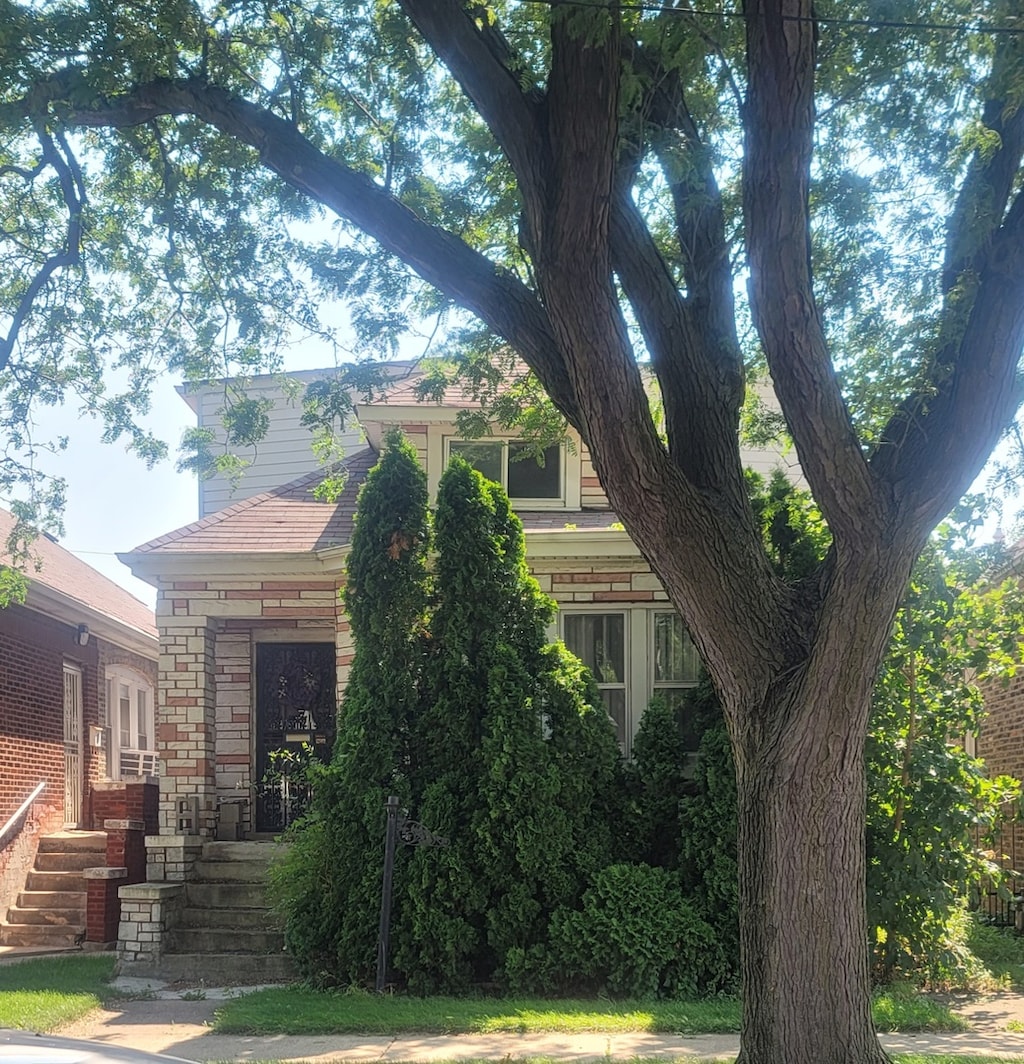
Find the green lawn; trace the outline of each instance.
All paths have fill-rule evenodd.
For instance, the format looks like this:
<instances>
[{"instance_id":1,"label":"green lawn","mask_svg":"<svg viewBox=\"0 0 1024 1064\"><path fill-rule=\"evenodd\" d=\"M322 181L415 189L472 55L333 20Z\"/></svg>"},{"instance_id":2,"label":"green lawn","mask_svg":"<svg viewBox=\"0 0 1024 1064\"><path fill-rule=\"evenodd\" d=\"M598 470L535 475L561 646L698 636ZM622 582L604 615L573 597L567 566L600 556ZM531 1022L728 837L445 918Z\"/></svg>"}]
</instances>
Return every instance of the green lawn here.
<instances>
[{"instance_id":1,"label":"green lawn","mask_svg":"<svg viewBox=\"0 0 1024 1064\"><path fill-rule=\"evenodd\" d=\"M85 955L46 957L0 964L0 1027L49 1031L79 1018L117 995L108 984L113 974L114 958L112 954L83 954Z\"/></svg>"},{"instance_id":2,"label":"green lawn","mask_svg":"<svg viewBox=\"0 0 1024 1064\"><path fill-rule=\"evenodd\" d=\"M606 1000L548 1000L382 996L364 992L322 993L291 985L259 991L227 1001L218 1010L213 1024L219 1033L276 1034L348 1034L582 1032L612 1033L638 1031L681 1034L736 1033L740 1025L740 1003L732 997L699 1002L614 1002ZM44 957L0 966L0 1026L51 1032L120 995L109 986L115 959L109 954ZM942 1005L914 991L902 989L875 996L874 1019L879 1030L922 1031L952 1031L965 1029L965 1023Z\"/></svg>"},{"instance_id":3,"label":"green lawn","mask_svg":"<svg viewBox=\"0 0 1024 1064\"><path fill-rule=\"evenodd\" d=\"M504 1032L613 1032L642 1031L679 1034L732 1033L740 1029L740 1003L732 997L698 1002L615 1002L604 1000L514 1000L506 999L379 996L363 992L322 993L295 986L263 990L229 1001L215 1015L214 1026L219 1033L274 1034L387 1034L419 1033L440 1034ZM901 991L875 996L875 1021L879 1030L924 1031L953 1031L965 1029L966 1024L943 1005L915 992Z\"/></svg>"},{"instance_id":4,"label":"green lawn","mask_svg":"<svg viewBox=\"0 0 1024 1064\"><path fill-rule=\"evenodd\" d=\"M892 1059L899 1064L1020 1064L1020 1057L1005 1058L1001 1057L955 1055L947 1054L930 1055L925 1054L895 1054Z\"/></svg>"}]
</instances>

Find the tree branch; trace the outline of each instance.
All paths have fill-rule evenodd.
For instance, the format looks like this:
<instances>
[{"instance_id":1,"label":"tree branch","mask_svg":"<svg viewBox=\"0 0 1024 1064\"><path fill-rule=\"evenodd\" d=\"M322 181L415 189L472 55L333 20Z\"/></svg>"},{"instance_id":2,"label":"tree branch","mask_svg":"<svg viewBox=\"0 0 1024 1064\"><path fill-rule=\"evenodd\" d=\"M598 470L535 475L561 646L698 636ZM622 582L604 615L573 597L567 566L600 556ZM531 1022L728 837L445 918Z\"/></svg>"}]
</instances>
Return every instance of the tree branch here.
<instances>
[{"instance_id":1,"label":"tree branch","mask_svg":"<svg viewBox=\"0 0 1024 1064\"><path fill-rule=\"evenodd\" d=\"M82 211L86 197L80 168L62 133L57 134L57 143L42 120L33 115L33 124L42 150L40 163L30 171L21 174L29 181L50 166L57 176L62 198L68 212L65 241L63 250L46 258L23 292L13 313L11 324L6 337L0 337L0 372L6 369L23 327L38 297L59 270L77 264L80 257L82 233Z\"/></svg>"},{"instance_id":2,"label":"tree branch","mask_svg":"<svg viewBox=\"0 0 1024 1064\"><path fill-rule=\"evenodd\" d=\"M402 8L427 43L458 82L498 142L517 176L531 224L535 224L544 198L549 161L540 92L524 92L516 72L521 68L510 46L484 7L477 8L477 18L458 0L399 0Z\"/></svg>"},{"instance_id":3,"label":"tree branch","mask_svg":"<svg viewBox=\"0 0 1024 1064\"><path fill-rule=\"evenodd\" d=\"M709 156L688 108L678 70L661 70L644 48L634 45L632 61L650 84L641 112L645 119L641 138L654 149L670 192L686 290L682 297L621 177L612 229L615 266L644 333L662 389L670 447L690 477L702 485L722 476L745 495L741 479L737 487L720 454L709 454L711 439L736 437L744 387L742 358L735 331L733 283L721 198ZM637 146L628 179L639 165L644 145Z\"/></svg>"},{"instance_id":4,"label":"tree branch","mask_svg":"<svg viewBox=\"0 0 1024 1064\"><path fill-rule=\"evenodd\" d=\"M810 258L808 189L814 120L813 95L815 32L811 0L747 0L745 7L747 26L748 84L744 165L744 208L751 281L752 310L778 396L794 440L802 468L837 542L862 540L866 527L878 528L885 518L831 363L821 319L814 300Z\"/></svg>"},{"instance_id":5,"label":"tree branch","mask_svg":"<svg viewBox=\"0 0 1024 1064\"><path fill-rule=\"evenodd\" d=\"M567 419L578 427L580 413L575 393L560 358L546 313L536 296L515 277L499 268L456 236L426 222L367 177L321 152L286 120L201 79L160 79L137 86L121 96L98 100L87 107L69 103L68 88L75 79L66 73L42 86L55 113L69 126L121 128L147 123L161 116L193 115L256 150L262 164L296 188L358 226L444 294L481 318L522 353ZM29 103L0 106L0 122L19 117Z\"/></svg>"},{"instance_id":6,"label":"tree branch","mask_svg":"<svg viewBox=\"0 0 1024 1064\"><path fill-rule=\"evenodd\" d=\"M743 389L742 369L737 348L716 332L713 318L703 306L682 297L639 212L628 187L623 184L617 195L611 228L613 264L645 338L664 401L670 455L690 481L702 488L714 487L737 502L746 498L738 445L738 418Z\"/></svg>"},{"instance_id":7,"label":"tree branch","mask_svg":"<svg viewBox=\"0 0 1024 1064\"><path fill-rule=\"evenodd\" d=\"M1024 342L1024 191L1019 191L1007 210L1024 158L1024 110L1008 103L1003 94L1020 70L1020 41L1007 39L997 50L989 83L999 95L985 102L982 121L998 141L993 151L977 151L961 187L949 222L943 275L942 346L935 352L930 369L930 387L923 388L900 405L884 432L871 462L873 470L900 486L902 517L909 522L923 521L930 526L946 514L979 471L1024 399L1024 389L1017 373Z\"/></svg>"},{"instance_id":8,"label":"tree branch","mask_svg":"<svg viewBox=\"0 0 1024 1064\"><path fill-rule=\"evenodd\" d=\"M958 328L955 321L949 327L959 335L935 360L934 390L919 392L903 404L891 421L871 463L874 471L898 488L899 516L903 523L930 528L948 512L976 476L1024 400L1024 383L1018 369L1024 342L1024 192L1020 193L986 252L974 254L975 292L965 323ZM951 315L966 313L952 309Z\"/></svg>"}]
</instances>

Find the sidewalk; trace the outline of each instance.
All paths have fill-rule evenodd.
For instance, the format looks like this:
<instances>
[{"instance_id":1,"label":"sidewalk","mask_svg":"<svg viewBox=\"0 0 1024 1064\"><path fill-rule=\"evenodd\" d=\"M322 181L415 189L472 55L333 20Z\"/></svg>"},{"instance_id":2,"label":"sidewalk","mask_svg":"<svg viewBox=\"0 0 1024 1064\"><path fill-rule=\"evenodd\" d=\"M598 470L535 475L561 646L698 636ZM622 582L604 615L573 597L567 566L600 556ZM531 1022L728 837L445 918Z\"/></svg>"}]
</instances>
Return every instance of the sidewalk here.
<instances>
[{"instance_id":1,"label":"sidewalk","mask_svg":"<svg viewBox=\"0 0 1024 1064\"><path fill-rule=\"evenodd\" d=\"M548 1057L569 1061L626 1060L637 1057L693 1060L734 1060L740 1042L737 1035L676 1036L641 1033L611 1034L515 1034L432 1036L405 1035L400 1037L345 1035L301 1036L263 1036L213 1034L208 1025L221 1001L243 991L206 989L201 1000L182 999L186 991L140 986L140 980L119 980L114 984L128 990L152 989L155 997L118 1003L59 1032L64 1035L175 1056L196 1061L270 1061L433 1062L478 1059L506 1061L532 1057ZM965 1033L933 1034L887 1034L879 1037L884 1047L891 1053L986 1055L1024 1060L1024 1033L996 1030L982 1030Z\"/></svg>"}]
</instances>

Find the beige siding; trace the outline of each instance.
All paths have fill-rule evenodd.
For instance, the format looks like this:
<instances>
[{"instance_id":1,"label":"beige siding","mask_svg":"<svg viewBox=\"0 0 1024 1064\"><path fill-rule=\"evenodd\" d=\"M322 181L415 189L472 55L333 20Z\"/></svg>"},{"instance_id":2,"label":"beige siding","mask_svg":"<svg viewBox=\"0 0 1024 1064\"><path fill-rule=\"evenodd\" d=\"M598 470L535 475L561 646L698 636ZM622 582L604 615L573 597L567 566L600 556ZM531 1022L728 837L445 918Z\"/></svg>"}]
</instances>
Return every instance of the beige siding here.
<instances>
[{"instance_id":1,"label":"beige siding","mask_svg":"<svg viewBox=\"0 0 1024 1064\"><path fill-rule=\"evenodd\" d=\"M216 434L215 453L229 451L250 463L236 485L221 474L199 483L199 516L204 516L257 494L271 490L317 469L320 465L312 450L312 434L300 422L302 412L301 397L291 401L276 380L262 380L247 386L247 397L269 399L273 404L269 412L269 427L266 437L258 446L227 447L221 417L230 399L222 386L204 387L196 397L199 425L213 430ZM342 434L340 442L347 453L364 446L363 432L353 425Z\"/></svg>"},{"instance_id":2,"label":"beige siding","mask_svg":"<svg viewBox=\"0 0 1024 1064\"><path fill-rule=\"evenodd\" d=\"M581 462L580 471L581 480L580 489L580 501L582 509L609 509L609 503L593 465L588 448L581 441L579 445Z\"/></svg>"}]
</instances>

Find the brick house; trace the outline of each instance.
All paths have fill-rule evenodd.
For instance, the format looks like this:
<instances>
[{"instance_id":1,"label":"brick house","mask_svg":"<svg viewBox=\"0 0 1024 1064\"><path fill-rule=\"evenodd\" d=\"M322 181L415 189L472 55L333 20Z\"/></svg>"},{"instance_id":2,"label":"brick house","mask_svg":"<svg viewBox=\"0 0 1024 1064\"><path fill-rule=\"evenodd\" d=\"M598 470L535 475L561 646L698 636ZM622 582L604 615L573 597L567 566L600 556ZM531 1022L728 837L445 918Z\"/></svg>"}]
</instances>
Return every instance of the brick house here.
<instances>
[{"instance_id":1,"label":"brick house","mask_svg":"<svg viewBox=\"0 0 1024 1064\"><path fill-rule=\"evenodd\" d=\"M74 844L95 843L97 850L87 859L92 865L125 868L125 848L136 850L132 873L110 877L110 886L91 890L115 907L117 881L144 876L142 841L146 827L155 828L155 783L146 783L158 773L155 730L155 700L158 640L152 610L44 535L31 545L39 567L30 570L26 602L0 609L0 918L0 943L19 944L29 933L21 926L14 935L5 918L34 872L49 873L38 868L40 840L70 828L103 836ZM111 942L116 935L116 911L104 926L93 927L95 941ZM0 510L0 541L5 543L15 524L12 515ZM78 891L78 881L60 884L65 893ZM71 866L75 859L51 857L50 863ZM118 823L110 838L103 828L107 822ZM134 841L124 825L137 824Z\"/></svg>"},{"instance_id":2,"label":"brick house","mask_svg":"<svg viewBox=\"0 0 1024 1064\"><path fill-rule=\"evenodd\" d=\"M187 955L201 928L221 927L237 963L241 941L222 899L211 912L202 898L242 873L227 863L230 852L242 853L258 879L255 840L271 839L290 820L292 796L285 785L268 784L266 774L276 752L307 745L328 756L354 647L340 598L358 491L389 429L399 426L419 451L432 497L449 456L459 452L487 476L504 484L523 523L531 571L560 608L551 636L560 637L591 667L627 757L642 712L655 692L670 699L698 681L698 656L665 593L612 511L581 440L574 434L546 451L544 463L516 458L522 442L507 433L472 441L459 438L455 416L475 402L458 388L450 388L439 402L418 401L409 375L356 409L357 422L346 427L345 488L335 503L319 502L314 493L323 476L280 379L258 378L249 384L268 405L269 430L260 447L243 456L252 463L236 489L220 476L199 484L200 519L119 556L135 575L156 587L160 646L156 737L161 763L159 836L147 838L148 884L121 890L124 915L118 944L124 969L175 977L211 970L211 956ZM215 431L230 381L182 391L201 425ZM747 451L746 465L766 473L788 461L777 449ZM267 978L266 968L252 967L252 978Z\"/></svg>"},{"instance_id":3,"label":"brick house","mask_svg":"<svg viewBox=\"0 0 1024 1064\"><path fill-rule=\"evenodd\" d=\"M561 608L553 631L592 667L626 755L644 707L656 691L669 697L697 681L697 657L660 584L611 511L582 442L575 435L546 451L544 463L516 460L520 443L510 435L470 441L459 439L454 423L459 410L476 405L462 390L451 387L439 403L417 401L412 376L394 382L384 394L357 406L358 424L349 427L345 491L334 505L318 501L313 494L322 477L298 426L298 414L274 378L258 378L253 384L271 403L271 428L231 502L223 506L231 487L217 477L200 485L200 520L119 556L136 575L158 588L157 618L160 646L157 741L164 768L161 777L161 834L214 836L228 804L244 835L268 835L281 829L283 811L258 788L271 751L303 741L329 751L337 703L344 689L353 647L339 597L358 490L390 427L399 426L420 452L432 496L449 455L460 452L489 477L503 482L524 525L532 573ZM202 425L212 426L224 384L185 392ZM748 450L745 464L765 473L787 461L777 450ZM265 490L276 473L279 486Z\"/></svg>"}]
</instances>

